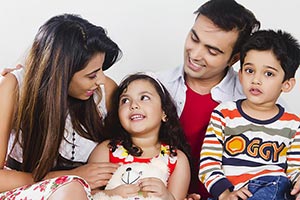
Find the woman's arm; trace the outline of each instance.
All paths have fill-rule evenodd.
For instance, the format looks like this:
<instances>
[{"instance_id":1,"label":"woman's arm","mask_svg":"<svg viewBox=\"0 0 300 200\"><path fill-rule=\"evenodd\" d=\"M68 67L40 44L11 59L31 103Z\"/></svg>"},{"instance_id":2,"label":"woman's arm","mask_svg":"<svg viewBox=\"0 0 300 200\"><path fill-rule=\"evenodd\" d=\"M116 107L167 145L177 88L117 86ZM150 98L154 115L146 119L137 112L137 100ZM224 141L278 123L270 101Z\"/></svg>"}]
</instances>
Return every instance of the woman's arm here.
<instances>
[{"instance_id":1,"label":"woman's arm","mask_svg":"<svg viewBox=\"0 0 300 200\"><path fill-rule=\"evenodd\" d=\"M108 181L119 165L117 164L109 163L108 149L107 147L108 141L105 141L97 146L92 152L89 158L88 163L84 165L71 170L67 170L55 171L48 173L46 177L44 179L54 178L55 177L65 175L74 175L79 176L87 181L92 189L98 188L103 186L107 184Z\"/></svg>"},{"instance_id":2,"label":"woman's arm","mask_svg":"<svg viewBox=\"0 0 300 200\"><path fill-rule=\"evenodd\" d=\"M9 73L6 75L0 77L0 120L0 192L9 190L25 185L34 183L31 174L22 172L18 172L14 170L6 170L4 169L7 151L9 137L12 130L12 127L16 106L18 102L18 83L14 75Z\"/></svg>"}]
</instances>

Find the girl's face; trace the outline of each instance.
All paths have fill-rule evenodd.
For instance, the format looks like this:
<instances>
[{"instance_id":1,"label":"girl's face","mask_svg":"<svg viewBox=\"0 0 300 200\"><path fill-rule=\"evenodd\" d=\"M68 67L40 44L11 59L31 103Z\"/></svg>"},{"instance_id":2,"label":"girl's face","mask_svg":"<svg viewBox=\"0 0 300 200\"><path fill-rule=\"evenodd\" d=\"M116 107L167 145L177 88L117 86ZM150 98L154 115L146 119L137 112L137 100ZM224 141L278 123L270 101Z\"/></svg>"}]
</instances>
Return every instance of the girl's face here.
<instances>
[{"instance_id":1,"label":"girl's face","mask_svg":"<svg viewBox=\"0 0 300 200\"><path fill-rule=\"evenodd\" d=\"M85 68L75 73L71 80L70 85L69 83L68 93L71 97L82 100L86 100L90 98L94 93L99 86L100 84L104 84L105 78L105 76L102 70L102 66L104 61L105 55L105 53L98 53L90 60Z\"/></svg>"},{"instance_id":2,"label":"girl's face","mask_svg":"<svg viewBox=\"0 0 300 200\"><path fill-rule=\"evenodd\" d=\"M118 114L119 114L120 121L124 129L132 135L132 137L138 136L139 137L148 135L157 137L158 135L162 119L163 119L164 113L162 109L161 101L160 97L152 83L147 80L140 79L131 82L128 86L123 92L120 97Z\"/></svg>"}]
</instances>

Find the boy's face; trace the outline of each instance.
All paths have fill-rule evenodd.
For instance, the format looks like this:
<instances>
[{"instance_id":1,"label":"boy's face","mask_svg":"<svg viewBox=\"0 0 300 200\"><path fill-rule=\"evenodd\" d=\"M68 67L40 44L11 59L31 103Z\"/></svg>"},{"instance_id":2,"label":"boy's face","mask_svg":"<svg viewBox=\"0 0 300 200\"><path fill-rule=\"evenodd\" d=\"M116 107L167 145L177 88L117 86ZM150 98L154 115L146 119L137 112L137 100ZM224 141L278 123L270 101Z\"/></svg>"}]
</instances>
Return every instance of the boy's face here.
<instances>
[{"instance_id":1,"label":"boy's face","mask_svg":"<svg viewBox=\"0 0 300 200\"><path fill-rule=\"evenodd\" d=\"M216 26L210 19L202 15L199 15L194 24L186 39L184 53L184 70L188 81L191 79L204 80L218 83L224 77L225 73L225 68L233 64L230 59L235 43L238 37L238 31L234 30L230 31L225 31Z\"/></svg>"},{"instance_id":2,"label":"boy's face","mask_svg":"<svg viewBox=\"0 0 300 200\"><path fill-rule=\"evenodd\" d=\"M239 73L240 81L243 87L244 94L246 95L248 101L256 105L269 105L271 106L275 104L279 96L282 91L287 92L291 90L293 86L293 79L290 79L283 82L284 76L285 74L279 62L271 50L265 51L251 50L247 52L242 68Z\"/></svg>"}]
</instances>

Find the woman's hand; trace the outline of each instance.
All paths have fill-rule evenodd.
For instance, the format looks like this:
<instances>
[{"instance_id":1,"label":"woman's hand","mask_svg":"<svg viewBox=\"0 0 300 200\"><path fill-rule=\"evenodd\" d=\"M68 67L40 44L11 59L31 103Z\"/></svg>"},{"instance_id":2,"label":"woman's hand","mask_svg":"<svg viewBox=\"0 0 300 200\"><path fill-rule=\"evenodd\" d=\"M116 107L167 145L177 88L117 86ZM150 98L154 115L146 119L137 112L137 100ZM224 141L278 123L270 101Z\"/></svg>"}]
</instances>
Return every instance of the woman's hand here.
<instances>
[{"instance_id":1,"label":"woman's hand","mask_svg":"<svg viewBox=\"0 0 300 200\"><path fill-rule=\"evenodd\" d=\"M79 176L86 180L92 189L94 189L100 187L105 186L113 174L119 166L120 165L106 162L102 162L100 163L89 163L82 166L76 168L72 170L72 174Z\"/></svg>"}]
</instances>

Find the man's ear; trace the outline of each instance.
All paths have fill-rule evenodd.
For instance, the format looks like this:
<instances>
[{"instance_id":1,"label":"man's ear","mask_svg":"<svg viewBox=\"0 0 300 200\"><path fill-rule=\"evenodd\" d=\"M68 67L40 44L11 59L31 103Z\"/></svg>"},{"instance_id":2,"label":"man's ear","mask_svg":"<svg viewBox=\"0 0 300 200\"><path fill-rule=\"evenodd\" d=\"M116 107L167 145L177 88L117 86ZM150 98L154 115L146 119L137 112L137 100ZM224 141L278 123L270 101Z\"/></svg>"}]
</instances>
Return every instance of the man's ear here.
<instances>
[{"instance_id":1,"label":"man's ear","mask_svg":"<svg viewBox=\"0 0 300 200\"><path fill-rule=\"evenodd\" d=\"M242 70L240 69L239 68L238 75L240 83L242 82Z\"/></svg>"},{"instance_id":2,"label":"man's ear","mask_svg":"<svg viewBox=\"0 0 300 200\"><path fill-rule=\"evenodd\" d=\"M286 93L291 91L295 85L296 83L296 82L295 78L291 78L287 80L282 83L282 92L286 92Z\"/></svg>"},{"instance_id":3,"label":"man's ear","mask_svg":"<svg viewBox=\"0 0 300 200\"><path fill-rule=\"evenodd\" d=\"M233 65L240 60L240 53L235 53L237 54L233 55L229 62L229 66L232 66Z\"/></svg>"}]
</instances>

